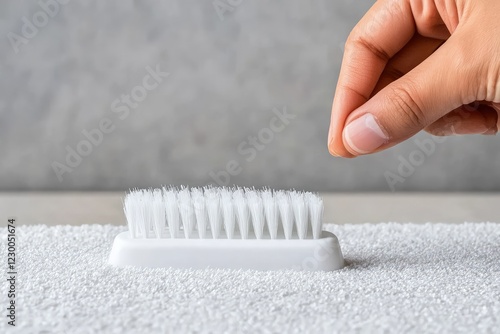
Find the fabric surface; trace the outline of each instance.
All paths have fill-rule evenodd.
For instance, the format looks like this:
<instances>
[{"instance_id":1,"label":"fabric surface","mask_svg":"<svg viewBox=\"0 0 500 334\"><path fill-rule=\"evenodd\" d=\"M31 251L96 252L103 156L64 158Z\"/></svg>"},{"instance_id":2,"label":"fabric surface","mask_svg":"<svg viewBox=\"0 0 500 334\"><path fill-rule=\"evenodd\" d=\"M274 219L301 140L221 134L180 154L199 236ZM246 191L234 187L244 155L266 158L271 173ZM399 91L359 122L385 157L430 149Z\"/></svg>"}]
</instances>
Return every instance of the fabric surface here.
<instances>
[{"instance_id":1,"label":"fabric surface","mask_svg":"<svg viewBox=\"0 0 500 334\"><path fill-rule=\"evenodd\" d=\"M17 327L8 326L5 316L7 282L2 278L2 316L0 332L41 333L80 333L245 332L325 332L359 332L500 333L500 224L488 223L452 225L442 224L389 224L327 225L327 229L338 235L348 266L337 272L300 272L296 271L268 272L217 270L192 270L115 268L108 265L107 260L114 236L125 229L124 227L93 225L77 226L22 226L17 228L18 266ZM6 228L1 228L2 259L6 259Z\"/></svg>"}]
</instances>

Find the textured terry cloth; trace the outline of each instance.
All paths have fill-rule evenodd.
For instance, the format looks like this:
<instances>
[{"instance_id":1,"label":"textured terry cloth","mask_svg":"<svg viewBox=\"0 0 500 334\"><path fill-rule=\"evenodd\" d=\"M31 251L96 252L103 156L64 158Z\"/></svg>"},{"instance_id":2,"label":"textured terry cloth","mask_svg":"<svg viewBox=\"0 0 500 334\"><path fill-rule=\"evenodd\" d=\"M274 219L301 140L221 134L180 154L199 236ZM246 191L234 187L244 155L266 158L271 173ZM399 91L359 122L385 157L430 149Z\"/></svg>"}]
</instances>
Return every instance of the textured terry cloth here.
<instances>
[{"instance_id":1,"label":"textured terry cloth","mask_svg":"<svg viewBox=\"0 0 500 334\"><path fill-rule=\"evenodd\" d=\"M500 224L489 223L453 225L441 224L326 225L326 229L336 233L339 238L348 266L336 272L303 272L293 271L271 272L216 270L192 270L116 268L106 264L114 236L126 228L100 225L75 226L18 226L18 299L17 326L14 331L6 322L6 281L2 278L2 296L0 332L45 333L151 333L174 332L263 332L304 333L308 332L433 333L500 333ZM1 228L1 259L6 259L6 228Z\"/></svg>"}]
</instances>

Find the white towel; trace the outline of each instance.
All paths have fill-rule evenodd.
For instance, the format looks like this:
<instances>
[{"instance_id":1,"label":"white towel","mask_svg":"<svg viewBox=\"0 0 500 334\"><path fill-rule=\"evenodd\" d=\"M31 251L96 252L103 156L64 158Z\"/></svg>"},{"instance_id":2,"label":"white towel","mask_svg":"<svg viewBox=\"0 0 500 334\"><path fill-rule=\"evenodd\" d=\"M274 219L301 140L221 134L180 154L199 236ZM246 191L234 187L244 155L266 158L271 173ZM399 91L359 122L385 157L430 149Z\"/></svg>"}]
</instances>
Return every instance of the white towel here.
<instances>
[{"instance_id":1,"label":"white towel","mask_svg":"<svg viewBox=\"0 0 500 334\"><path fill-rule=\"evenodd\" d=\"M391 224L327 225L339 238L348 266L337 272L269 272L214 270L197 271L164 269L115 268L108 265L107 260L114 236L125 229L121 227L95 225L75 226L22 226L17 228L18 248L17 317L15 330L6 324L7 282L2 278L2 296L0 332L43 333L153 333L176 332L293 332L297 333L318 332L450 333L500 333L500 224L486 223L453 225L449 224ZM6 264L6 228L1 228L1 259Z\"/></svg>"}]
</instances>

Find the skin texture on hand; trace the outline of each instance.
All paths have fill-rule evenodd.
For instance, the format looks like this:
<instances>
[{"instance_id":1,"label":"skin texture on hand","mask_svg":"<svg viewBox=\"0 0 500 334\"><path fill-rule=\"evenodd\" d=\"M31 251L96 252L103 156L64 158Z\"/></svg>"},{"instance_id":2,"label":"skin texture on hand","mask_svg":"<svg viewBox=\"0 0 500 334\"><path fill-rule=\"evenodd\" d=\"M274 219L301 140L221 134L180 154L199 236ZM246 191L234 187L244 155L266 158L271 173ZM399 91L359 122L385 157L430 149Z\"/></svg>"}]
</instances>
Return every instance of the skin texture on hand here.
<instances>
[{"instance_id":1,"label":"skin texture on hand","mask_svg":"<svg viewBox=\"0 0 500 334\"><path fill-rule=\"evenodd\" d=\"M333 103L328 142L329 152L334 156L350 157L377 152L398 144L423 130L438 136L461 134L496 134L500 125L500 0L378 0L355 27L348 38Z\"/></svg>"}]
</instances>

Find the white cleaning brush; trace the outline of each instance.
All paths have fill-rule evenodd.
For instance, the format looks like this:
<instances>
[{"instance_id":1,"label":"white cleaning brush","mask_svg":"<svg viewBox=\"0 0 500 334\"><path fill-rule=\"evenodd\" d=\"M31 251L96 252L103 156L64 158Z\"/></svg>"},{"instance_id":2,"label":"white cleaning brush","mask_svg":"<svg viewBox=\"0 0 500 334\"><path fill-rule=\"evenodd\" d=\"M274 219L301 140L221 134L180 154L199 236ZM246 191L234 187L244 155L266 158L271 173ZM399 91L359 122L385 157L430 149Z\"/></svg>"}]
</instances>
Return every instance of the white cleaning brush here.
<instances>
[{"instance_id":1,"label":"white cleaning brush","mask_svg":"<svg viewBox=\"0 0 500 334\"><path fill-rule=\"evenodd\" d=\"M201 188L173 187L164 187L160 189L132 190L126 195L124 201L124 210L129 229L116 237L110 257L110 263L118 266L131 265L150 267L201 268L211 267L241 269L256 269L265 270L290 268L312 270L333 270L343 267L343 258L337 238L331 233L322 230L323 201L319 196L310 192L261 190L245 188L210 187Z\"/></svg>"}]
</instances>

